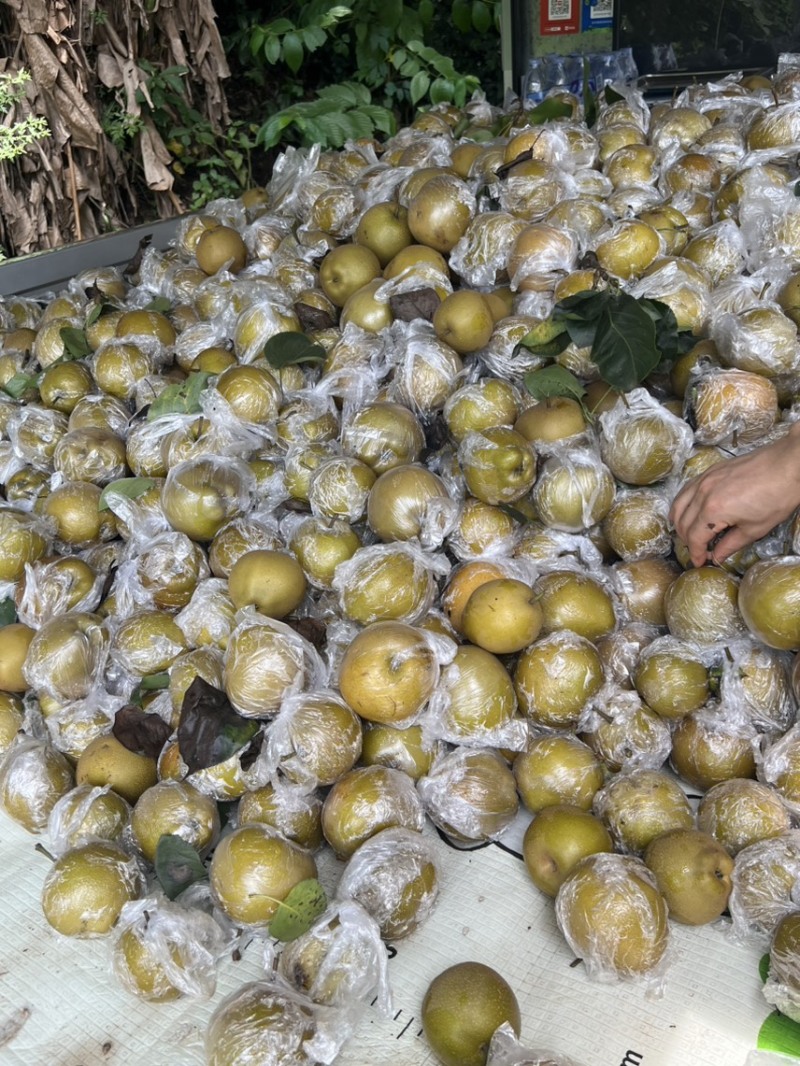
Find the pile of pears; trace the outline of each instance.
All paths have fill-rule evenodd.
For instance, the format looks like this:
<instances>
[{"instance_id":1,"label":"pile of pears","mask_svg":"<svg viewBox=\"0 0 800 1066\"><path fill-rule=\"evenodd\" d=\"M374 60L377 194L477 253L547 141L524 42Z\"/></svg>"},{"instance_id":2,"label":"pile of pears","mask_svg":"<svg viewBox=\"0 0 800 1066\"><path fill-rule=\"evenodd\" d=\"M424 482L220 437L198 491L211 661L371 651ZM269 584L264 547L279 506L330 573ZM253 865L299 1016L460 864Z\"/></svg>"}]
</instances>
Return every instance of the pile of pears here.
<instances>
[{"instance_id":1,"label":"pile of pears","mask_svg":"<svg viewBox=\"0 0 800 1066\"><path fill-rule=\"evenodd\" d=\"M800 206L795 145L800 139L800 71L689 87L676 101L649 105L634 88L603 93L591 127L576 96L556 90L557 118L486 102L436 106L385 142L357 141L338 151L285 151L269 184L186 217L168 251L147 250L127 268L86 270L50 299L7 298L0 306L0 801L6 815L45 841L54 861L43 882L42 915L60 935L109 938L116 974L132 993L153 1001L214 994L216 966L242 929L263 936L296 886L316 880L319 849L334 853L335 901L282 966L219 1006L208 1031L207 1062L223 1066L268 1039L279 1064L334 1061L344 1042L326 1029L320 1006L390 1001L379 943L409 937L424 951L424 924L442 890L433 829L459 848L495 841L525 812L524 859L533 891L552 896L566 951L597 979L664 981L672 925L721 922L774 948L768 995L788 1013L799 1012L797 886L800 882L800 666L800 526L794 518L720 566L693 567L668 523L669 502L691 476L785 434L796 419L800 360ZM588 345L549 354L524 340L544 337L560 300L610 289L668 305L687 343L684 355L624 392L603 377ZM490 1063L492 1031L522 1023L510 988L474 964L432 985L422 1006L427 1037L442 1063ZM197 752L188 722L199 678L234 724ZM174 903L165 896L158 847L167 837L190 849L196 883ZM462 1021L439 1023L474 988L491 987L500 1007L471 1037ZM321 976L335 949L359 979L344 985ZM352 940L342 944L343 906L359 909Z\"/></svg>"}]
</instances>

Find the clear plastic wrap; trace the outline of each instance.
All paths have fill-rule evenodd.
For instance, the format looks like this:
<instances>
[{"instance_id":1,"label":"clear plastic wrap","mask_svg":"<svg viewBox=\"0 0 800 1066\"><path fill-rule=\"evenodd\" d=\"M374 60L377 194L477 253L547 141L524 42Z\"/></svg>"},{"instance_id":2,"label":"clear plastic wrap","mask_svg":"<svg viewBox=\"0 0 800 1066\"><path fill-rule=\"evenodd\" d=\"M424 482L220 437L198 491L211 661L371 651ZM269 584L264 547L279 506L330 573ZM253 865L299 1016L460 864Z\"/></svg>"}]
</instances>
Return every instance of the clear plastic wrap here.
<instances>
[{"instance_id":1,"label":"clear plastic wrap","mask_svg":"<svg viewBox=\"0 0 800 1066\"><path fill-rule=\"evenodd\" d=\"M663 263L658 259L645 271L645 275L629 288L630 295L638 299L654 299L666 304L674 313L679 330L691 330L696 335L702 334L706 326L711 310L710 288L698 271L696 276L681 267L680 260L665 259Z\"/></svg>"},{"instance_id":2,"label":"clear plastic wrap","mask_svg":"<svg viewBox=\"0 0 800 1066\"><path fill-rule=\"evenodd\" d=\"M517 700L511 676L499 658L479 646L465 645L458 648L451 663L444 667L440 682L430 701L428 711L423 720L423 738L429 742L443 740L451 743L485 747L492 746L514 751L522 750L528 738L528 727L523 719L516 718Z\"/></svg>"},{"instance_id":3,"label":"clear plastic wrap","mask_svg":"<svg viewBox=\"0 0 800 1066\"><path fill-rule=\"evenodd\" d=\"M684 781L703 791L722 781L739 777L755 777L756 766L755 753L759 738L753 726L735 705L723 705L711 699L700 709L684 716L674 723L670 759L672 767Z\"/></svg>"},{"instance_id":4,"label":"clear plastic wrap","mask_svg":"<svg viewBox=\"0 0 800 1066\"><path fill-rule=\"evenodd\" d=\"M778 417L778 395L774 384L761 374L743 370L707 367L691 377L684 401L685 413L695 427L695 442L705 445L744 445L756 443L772 428Z\"/></svg>"},{"instance_id":5,"label":"clear plastic wrap","mask_svg":"<svg viewBox=\"0 0 800 1066\"><path fill-rule=\"evenodd\" d=\"M487 1066L581 1066L577 1061L558 1052L539 1048L528 1048L521 1044L510 1024L506 1022L497 1029L492 1037L488 1050Z\"/></svg>"},{"instance_id":6,"label":"clear plastic wrap","mask_svg":"<svg viewBox=\"0 0 800 1066\"><path fill-rule=\"evenodd\" d=\"M496 211L477 215L469 224L464 234L451 251L449 258L450 267L466 285L477 288L494 285L505 278L507 249L516 239L525 227L526 223L523 219L508 211Z\"/></svg>"},{"instance_id":7,"label":"clear plastic wrap","mask_svg":"<svg viewBox=\"0 0 800 1066\"><path fill-rule=\"evenodd\" d=\"M611 548L625 563L669 554L672 549L672 537L668 518L669 504L665 494L657 490L621 490L616 493L614 500L602 521L602 530Z\"/></svg>"},{"instance_id":8,"label":"clear plastic wrap","mask_svg":"<svg viewBox=\"0 0 800 1066\"><path fill-rule=\"evenodd\" d=\"M345 898L330 905L309 930L283 948L278 961L278 973L297 990L308 995L311 1001L340 1009L342 1027L352 1034L370 1002L374 1002L380 1014L386 1017L391 1013L392 999L388 976L388 958L376 920L355 900Z\"/></svg>"},{"instance_id":9,"label":"clear plastic wrap","mask_svg":"<svg viewBox=\"0 0 800 1066\"><path fill-rule=\"evenodd\" d=\"M687 458L693 442L693 434L685 422L668 411L651 396L646 389L637 388L618 401L612 409L600 415L600 452L603 460L617 479L628 484L643 486L663 481L678 472Z\"/></svg>"},{"instance_id":10,"label":"clear plastic wrap","mask_svg":"<svg viewBox=\"0 0 800 1066\"><path fill-rule=\"evenodd\" d=\"M710 334L717 346L721 360L730 367L769 378L774 378L781 374L797 372L800 367L800 350L796 326L776 304L765 304L737 313L723 313L711 321Z\"/></svg>"},{"instance_id":11,"label":"clear plastic wrap","mask_svg":"<svg viewBox=\"0 0 800 1066\"><path fill-rule=\"evenodd\" d=\"M318 790L310 790L304 785L294 785L277 779L274 784L253 787L242 793L237 810L237 824L241 826L254 822L261 822L276 829L289 840L308 850L317 850L323 843L321 820L322 799Z\"/></svg>"},{"instance_id":12,"label":"clear plastic wrap","mask_svg":"<svg viewBox=\"0 0 800 1066\"><path fill-rule=\"evenodd\" d=\"M228 944L221 926L211 917L198 908L187 908L160 897L150 896L127 904L123 907L117 927L118 935L113 948L112 961L113 972L126 990L147 1001L164 1002L187 996L208 999L216 989L216 963Z\"/></svg>"},{"instance_id":13,"label":"clear plastic wrap","mask_svg":"<svg viewBox=\"0 0 800 1066\"><path fill-rule=\"evenodd\" d=\"M549 729L574 729L592 700L601 690L605 677L602 661L595 645L587 639L569 630L556 630L523 650L517 662L514 673L514 685L519 701L520 710L537 726Z\"/></svg>"},{"instance_id":14,"label":"clear plastic wrap","mask_svg":"<svg viewBox=\"0 0 800 1066\"><path fill-rule=\"evenodd\" d=\"M794 724L771 743L766 744L761 754L758 775L761 781L772 787L795 817L800 817L800 725Z\"/></svg>"},{"instance_id":15,"label":"clear plastic wrap","mask_svg":"<svg viewBox=\"0 0 800 1066\"><path fill-rule=\"evenodd\" d=\"M250 508L255 489L255 477L243 459L210 455L179 463L169 470L162 492L162 508L173 529L186 534L194 540L205 542L210 541L226 522L245 512Z\"/></svg>"},{"instance_id":16,"label":"clear plastic wrap","mask_svg":"<svg viewBox=\"0 0 800 1066\"><path fill-rule=\"evenodd\" d=\"M439 875L434 844L429 838L404 828L396 827L384 829L362 844L347 862L336 890L337 899L343 901L352 899L362 906L379 925L383 940L399 940L411 934L430 916L438 897Z\"/></svg>"},{"instance_id":17,"label":"clear plastic wrap","mask_svg":"<svg viewBox=\"0 0 800 1066\"><path fill-rule=\"evenodd\" d=\"M729 905L734 934L744 940L753 937L764 943L783 917L797 909L797 887L800 883L800 830L792 829L778 836L759 841L744 848L736 855L732 877L733 885Z\"/></svg>"},{"instance_id":18,"label":"clear plastic wrap","mask_svg":"<svg viewBox=\"0 0 800 1066\"><path fill-rule=\"evenodd\" d=\"M176 623L184 635L188 644L195 647L209 645L225 649L231 634L236 626L236 610L228 594L226 580L222 578L209 578L198 583L188 603L175 617Z\"/></svg>"},{"instance_id":19,"label":"clear plastic wrap","mask_svg":"<svg viewBox=\"0 0 800 1066\"><path fill-rule=\"evenodd\" d=\"M131 839L137 849L148 862L154 863L159 841L163 835L175 835L187 842L202 856L208 853L217 841L220 831L220 816L215 799L205 795L187 781L162 780L144 791L135 803L130 821Z\"/></svg>"},{"instance_id":20,"label":"clear plastic wrap","mask_svg":"<svg viewBox=\"0 0 800 1066\"><path fill-rule=\"evenodd\" d=\"M458 502L451 497L444 480L419 463L395 466L379 476L370 493L367 508L367 521L372 530L381 541L406 541L417 537L422 547L428 550L438 548L453 528L458 516Z\"/></svg>"},{"instance_id":21,"label":"clear plastic wrap","mask_svg":"<svg viewBox=\"0 0 800 1066\"><path fill-rule=\"evenodd\" d=\"M50 926L64 936L84 939L105 936L116 925L125 904L138 898L144 889L145 881L138 861L117 843L105 841L93 841L68 850L56 859L44 878L41 900L43 913Z\"/></svg>"},{"instance_id":22,"label":"clear plastic wrap","mask_svg":"<svg viewBox=\"0 0 800 1066\"><path fill-rule=\"evenodd\" d=\"M616 487L612 473L592 447L556 444L541 466L532 491L532 499L539 517L546 526L567 532L579 533L602 521L607 514L615 498Z\"/></svg>"},{"instance_id":23,"label":"clear plastic wrap","mask_svg":"<svg viewBox=\"0 0 800 1066\"><path fill-rule=\"evenodd\" d=\"M779 836L792 828L792 815L776 790L754 780L743 778L723 781L711 787L700 800L697 810L697 828L712 835L734 856L743 849L761 840Z\"/></svg>"},{"instance_id":24,"label":"clear plastic wrap","mask_svg":"<svg viewBox=\"0 0 800 1066\"><path fill-rule=\"evenodd\" d=\"M798 923L800 919L799 912L795 911L782 918L773 932L770 945L768 973L762 990L765 999L781 1013L795 1022L800 1021L800 969L798 969Z\"/></svg>"},{"instance_id":25,"label":"clear plastic wrap","mask_svg":"<svg viewBox=\"0 0 800 1066\"><path fill-rule=\"evenodd\" d=\"M797 704L790 683L790 659L787 653L773 650L754 640L745 640L728 644L721 661L722 669L719 685L720 696L724 702L740 706L757 730L774 740L792 726L796 718Z\"/></svg>"},{"instance_id":26,"label":"clear plastic wrap","mask_svg":"<svg viewBox=\"0 0 800 1066\"><path fill-rule=\"evenodd\" d=\"M496 426L478 431L474 430L468 433L461 442L458 451L458 462L469 492L482 502L494 505L512 503L522 498L532 487L536 478L537 460L533 446L518 431L502 426Z\"/></svg>"},{"instance_id":27,"label":"clear plastic wrap","mask_svg":"<svg viewBox=\"0 0 800 1066\"><path fill-rule=\"evenodd\" d=\"M442 409L450 396L457 388L463 373L463 362L457 351L446 340L438 338L432 327L425 322L414 321L410 323L395 323L390 332L391 337L393 370L385 393L389 402L398 402L409 408L422 418L430 418Z\"/></svg>"},{"instance_id":28,"label":"clear plastic wrap","mask_svg":"<svg viewBox=\"0 0 800 1066\"><path fill-rule=\"evenodd\" d=\"M338 565L334 574L332 585L338 595L340 609L344 617L363 625L378 621L393 620L414 624L420 621L433 606L438 588L437 579L446 577L451 566L443 554L423 552L413 540L397 544L381 544L358 548L352 556Z\"/></svg>"},{"instance_id":29,"label":"clear plastic wrap","mask_svg":"<svg viewBox=\"0 0 800 1066\"><path fill-rule=\"evenodd\" d=\"M279 713L266 732L266 742L259 760L260 769L268 769L271 775L278 770L290 782L310 788L332 785L355 766L361 753L363 725L353 710L332 690L298 692L284 700Z\"/></svg>"},{"instance_id":30,"label":"clear plastic wrap","mask_svg":"<svg viewBox=\"0 0 800 1066\"><path fill-rule=\"evenodd\" d=\"M256 611L249 609L241 613L241 619L229 638L225 653L226 693L238 712L247 717L269 717L275 714L286 697L304 688L310 688L324 684L325 672L321 659L313 646L294 629L282 622L259 615Z\"/></svg>"},{"instance_id":31,"label":"clear plastic wrap","mask_svg":"<svg viewBox=\"0 0 800 1066\"><path fill-rule=\"evenodd\" d=\"M563 229L545 222L538 222L530 225L519 234L511 246L505 266L513 291L550 292L559 277L570 272L575 266L578 253L578 238L571 230Z\"/></svg>"},{"instance_id":32,"label":"clear plastic wrap","mask_svg":"<svg viewBox=\"0 0 800 1066\"><path fill-rule=\"evenodd\" d=\"M659 770L640 769L617 774L594 796L593 812L607 826L618 851L641 855L651 840L663 833L676 829L688 829L694 827L694 813L685 792L671 774Z\"/></svg>"},{"instance_id":33,"label":"clear plastic wrap","mask_svg":"<svg viewBox=\"0 0 800 1066\"><path fill-rule=\"evenodd\" d=\"M22 671L29 685L38 695L47 695L60 702L81 699L88 695L98 674L102 674L109 648L109 635L107 626L100 616L92 613L73 611L53 617L39 628L30 643Z\"/></svg>"},{"instance_id":34,"label":"clear plastic wrap","mask_svg":"<svg viewBox=\"0 0 800 1066\"><path fill-rule=\"evenodd\" d=\"M736 577L716 567L704 566L680 574L666 592L664 605L667 624L671 634L681 640L702 645L734 640L746 633L745 623L737 606L739 583Z\"/></svg>"},{"instance_id":35,"label":"clear plastic wrap","mask_svg":"<svg viewBox=\"0 0 800 1066\"><path fill-rule=\"evenodd\" d=\"M51 853L58 856L71 848L96 840L120 841L130 820L131 808L127 801L108 786L95 786L84 784L75 787L61 797L52 808L47 823L47 831Z\"/></svg>"},{"instance_id":36,"label":"clear plastic wrap","mask_svg":"<svg viewBox=\"0 0 800 1066\"><path fill-rule=\"evenodd\" d=\"M426 812L435 825L455 843L467 846L497 839L516 817L519 803L513 774L501 756L491 749L460 748L444 756L417 784Z\"/></svg>"},{"instance_id":37,"label":"clear plastic wrap","mask_svg":"<svg viewBox=\"0 0 800 1066\"><path fill-rule=\"evenodd\" d=\"M100 603L106 576L95 570L86 562L73 556L60 558L39 560L32 564L25 564L24 578L21 585L21 594L17 602L17 616L19 621L37 630L49 619L69 611L92 614Z\"/></svg>"},{"instance_id":38,"label":"clear plastic wrap","mask_svg":"<svg viewBox=\"0 0 800 1066\"><path fill-rule=\"evenodd\" d=\"M74 786L75 781L72 767L66 758L48 742L29 736L14 743L5 753L0 764L0 804L7 815L31 833L38 834L45 830L51 812L60 798L68 793Z\"/></svg>"},{"instance_id":39,"label":"clear plastic wrap","mask_svg":"<svg viewBox=\"0 0 800 1066\"><path fill-rule=\"evenodd\" d=\"M659 636L641 651L633 676L634 684L640 696L648 706L663 718L676 719L697 710L705 704L711 695L711 678L709 670L712 664L711 657L690 642L679 640L671 635Z\"/></svg>"},{"instance_id":40,"label":"clear plastic wrap","mask_svg":"<svg viewBox=\"0 0 800 1066\"><path fill-rule=\"evenodd\" d=\"M214 1012L205 1035L206 1066L317 1066L321 1063L333 1063L348 1033L337 1034L331 1025L327 1036L317 1020L331 1017L328 1008L317 1006L307 997L274 980L245 983L223 1001Z\"/></svg>"},{"instance_id":41,"label":"clear plastic wrap","mask_svg":"<svg viewBox=\"0 0 800 1066\"><path fill-rule=\"evenodd\" d=\"M669 726L642 702L637 693L623 690L611 693L588 714L583 716L581 737L612 772L646 769L659 770L670 756L671 739Z\"/></svg>"},{"instance_id":42,"label":"clear plastic wrap","mask_svg":"<svg viewBox=\"0 0 800 1066\"><path fill-rule=\"evenodd\" d=\"M324 801L322 813L322 825L324 836L339 858L349 858L363 842L385 828L401 828L421 832L424 824L423 806L412 779L402 771L377 765L350 770L336 781Z\"/></svg>"},{"instance_id":43,"label":"clear plastic wrap","mask_svg":"<svg viewBox=\"0 0 800 1066\"><path fill-rule=\"evenodd\" d=\"M666 904L657 889L652 875L641 861L631 856L601 853L584 858L567 877L558 893L555 905L556 920L571 949L582 959L590 978L606 982L645 978L657 988L663 978L663 970L668 958L669 929Z\"/></svg>"}]
</instances>

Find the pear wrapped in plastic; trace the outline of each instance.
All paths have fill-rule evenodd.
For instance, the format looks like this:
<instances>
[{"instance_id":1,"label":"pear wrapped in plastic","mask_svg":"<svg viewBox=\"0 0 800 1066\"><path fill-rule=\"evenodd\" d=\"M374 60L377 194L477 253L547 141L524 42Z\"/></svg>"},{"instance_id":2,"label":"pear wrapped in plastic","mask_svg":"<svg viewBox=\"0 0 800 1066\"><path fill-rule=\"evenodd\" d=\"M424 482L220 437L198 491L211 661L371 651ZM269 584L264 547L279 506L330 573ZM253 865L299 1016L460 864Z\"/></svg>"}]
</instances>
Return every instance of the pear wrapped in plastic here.
<instances>
[{"instance_id":1,"label":"pear wrapped in plastic","mask_svg":"<svg viewBox=\"0 0 800 1066\"><path fill-rule=\"evenodd\" d=\"M761 840L779 836L792 828L792 813L776 790L761 782L745 778L733 778L712 786L701 799L697 809L697 829L714 836L733 857L744 848Z\"/></svg>"},{"instance_id":2,"label":"pear wrapped in plastic","mask_svg":"<svg viewBox=\"0 0 800 1066\"><path fill-rule=\"evenodd\" d=\"M307 786L290 784L279 779L274 784L254 785L242 794L237 809L237 821L240 826L256 822L271 826L292 842L310 851L316 851L324 842L321 823L322 798L318 789L309 790Z\"/></svg>"},{"instance_id":3,"label":"pear wrapped in plastic","mask_svg":"<svg viewBox=\"0 0 800 1066\"><path fill-rule=\"evenodd\" d=\"M324 689L297 693L287 698L266 733L264 754L258 761L259 771L268 770L271 778L277 771L290 782L310 788L333 785L354 767L361 753L362 739L362 726L359 718L336 692Z\"/></svg>"},{"instance_id":4,"label":"pear wrapped in plastic","mask_svg":"<svg viewBox=\"0 0 800 1066\"><path fill-rule=\"evenodd\" d=\"M63 853L54 863L45 877L42 889L42 910L47 921L55 930L65 936L83 939L104 936L116 925L125 904L139 897L144 888L144 877L139 863L119 844L106 841L91 841Z\"/></svg>"},{"instance_id":5,"label":"pear wrapped in plastic","mask_svg":"<svg viewBox=\"0 0 800 1066\"><path fill-rule=\"evenodd\" d=\"M441 682L433 696L423 722L423 738L432 743L436 740L444 740L450 743L500 747L512 750L521 750L527 741L528 729L524 720L516 717L517 700L511 676L499 657L481 647L469 644L458 647L452 661L442 671Z\"/></svg>"},{"instance_id":6,"label":"pear wrapped in plastic","mask_svg":"<svg viewBox=\"0 0 800 1066\"><path fill-rule=\"evenodd\" d=\"M362 906L378 924L382 939L389 941L401 939L409 935L427 920L435 906L439 891L439 877L434 841L419 833L398 827L385 829L362 844L349 859L337 888L337 899L343 901L352 899Z\"/></svg>"},{"instance_id":7,"label":"pear wrapped in plastic","mask_svg":"<svg viewBox=\"0 0 800 1066\"><path fill-rule=\"evenodd\" d=\"M494 285L503 280L506 275L507 249L526 227L526 221L508 211L493 211L479 214L470 222L465 232L450 253L449 265L466 285L477 288Z\"/></svg>"},{"instance_id":8,"label":"pear wrapped in plastic","mask_svg":"<svg viewBox=\"0 0 800 1066\"><path fill-rule=\"evenodd\" d=\"M773 379L782 374L795 373L800 367L800 347L796 325L777 304L764 303L737 313L724 313L712 320L710 333L719 351L721 359L727 366Z\"/></svg>"},{"instance_id":9,"label":"pear wrapped in plastic","mask_svg":"<svg viewBox=\"0 0 800 1066\"><path fill-rule=\"evenodd\" d=\"M19 621L37 630L49 619L69 611L90 613L95 611L101 601L105 576L84 560L75 556L62 556L57 558L37 560L34 564L26 564L23 578L19 586L17 602L17 616Z\"/></svg>"},{"instance_id":10,"label":"pear wrapped in plastic","mask_svg":"<svg viewBox=\"0 0 800 1066\"><path fill-rule=\"evenodd\" d=\"M800 830L792 829L778 836L759 841L743 849L737 854L732 875L733 886L729 902L734 934L744 940L754 938L763 943L767 941L781 920L797 909L795 894L800 874Z\"/></svg>"},{"instance_id":11,"label":"pear wrapped in plastic","mask_svg":"<svg viewBox=\"0 0 800 1066\"><path fill-rule=\"evenodd\" d=\"M615 500L616 488L613 474L594 448L575 446L555 446L542 464L533 487L532 498L539 518L548 527L571 533L581 533L605 519Z\"/></svg>"},{"instance_id":12,"label":"pear wrapped in plastic","mask_svg":"<svg viewBox=\"0 0 800 1066\"><path fill-rule=\"evenodd\" d=\"M148 897L123 906L117 928L118 936L113 947L112 964L114 974L128 991L149 1002L167 1002L186 996L209 998L216 989L216 964L228 945L221 926L209 915L198 908L185 908L160 897Z\"/></svg>"},{"instance_id":13,"label":"pear wrapped in plastic","mask_svg":"<svg viewBox=\"0 0 800 1066\"><path fill-rule=\"evenodd\" d=\"M321 659L312 645L295 630L284 623L268 618L248 609L242 613L242 619L230 636L225 653L226 694L238 712L246 717L270 717L278 711L284 698L304 688L323 684L325 672Z\"/></svg>"},{"instance_id":14,"label":"pear wrapped in plastic","mask_svg":"<svg viewBox=\"0 0 800 1066\"><path fill-rule=\"evenodd\" d=\"M355 900L344 899L330 905L309 930L283 947L278 962L278 973L297 990L308 995L313 1002L337 1008L341 1014L341 1024L352 1033L371 1001L375 1002L380 1013L385 1017L391 1013L392 1001L388 978L387 953L381 939L380 929L374 918Z\"/></svg>"},{"instance_id":15,"label":"pear wrapped in plastic","mask_svg":"<svg viewBox=\"0 0 800 1066\"><path fill-rule=\"evenodd\" d=\"M207 456L182 462L169 471L162 493L162 508L173 529L201 542L210 541L226 522L248 510L255 490L255 477L244 461L231 457Z\"/></svg>"},{"instance_id":16,"label":"pear wrapped in plastic","mask_svg":"<svg viewBox=\"0 0 800 1066\"><path fill-rule=\"evenodd\" d=\"M583 731L581 737L612 772L646 769L658 770L666 761L671 751L671 734L667 723L642 702L637 693L624 690L612 690L595 709L590 708L580 724Z\"/></svg>"},{"instance_id":17,"label":"pear wrapped in plastic","mask_svg":"<svg viewBox=\"0 0 800 1066\"><path fill-rule=\"evenodd\" d=\"M555 905L556 920L572 951L582 959L590 977L605 982L646 978L656 983L661 978L669 940L667 906L646 866L637 858L610 853L599 853L582 859L567 877L558 892Z\"/></svg>"},{"instance_id":18,"label":"pear wrapped in plastic","mask_svg":"<svg viewBox=\"0 0 800 1066\"><path fill-rule=\"evenodd\" d=\"M795 911L782 918L772 934L769 953L769 967L766 980L762 990L766 1000L782 1014L796 1022L800 1021L800 967L798 963L798 947L800 943L800 914Z\"/></svg>"},{"instance_id":19,"label":"pear wrapped in plastic","mask_svg":"<svg viewBox=\"0 0 800 1066\"><path fill-rule=\"evenodd\" d=\"M459 352L469 348L472 337L473 319L467 316L465 308L463 323L455 315L449 325L451 334L440 328L441 336L433 331L438 320L434 317L434 328L426 322L395 323L390 332L390 348L394 365L387 391L389 401L401 403L421 418L430 418L442 410L448 399L457 388L463 373L463 364Z\"/></svg>"},{"instance_id":20,"label":"pear wrapped in plastic","mask_svg":"<svg viewBox=\"0 0 800 1066\"><path fill-rule=\"evenodd\" d=\"M694 437L687 424L664 408L644 389L638 388L629 393L610 410L600 414L600 450L603 460L616 478L626 484L644 486L663 481L679 471L688 456Z\"/></svg>"},{"instance_id":21,"label":"pear wrapped in plastic","mask_svg":"<svg viewBox=\"0 0 800 1066\"><path fill-rule=\"evenodd\" d=\"M756 443L771 429L778 417L778 397L775 385L762 374L745 370L713 368L708 367L690 379L684 402L684 410L695 426L695 439L698 444L715 445L731 444L744 445Z\"/></svg>"},{"instance_id":22,"label":"pear wrapped in plastic","mask_svg":"<svg viewBox=\"0 0 800 1066\"><path fill-rule=\"evenodd\" d=\"M455 843L466 846L499 838L517 814L519 803L514 776L502 757L493 750L460 748L443 757L417 784L426 812L433 822Z\"/></svg>"},{"instance_id":23,"label":"pear wrapped in plastic","mask_svg":"<svg viewBox=\"0 0 800 1066\"><path fill-rule=\"evenodd\" d=\"M495 1031L488 1049L487 1066L582 1066L577 1061L558 1052L537 1048L528 1048L522 1045L510 1024L506 1022Z\"/></svg>"},{"instance_id":24,"label":"pear wrapped in plastic","mask_svg":"<svg viewBox=\"0 0 800 1066\"><path fill-rule=\"evenodd\" d=\"M51 810L47 824L50 853L58 856L70 849L95 840L120 841L130 821L131 806L122 796L111 790L110 786L97 786L82 784L73 788L59 799Z\"/></svg>"},{"instance_id":25,"label":"pear wrapped in plastic","mask_svg":"<svg viewBox=\"0 0 800 1066\"><path fill-rule=\"evenodd\" d=\"M339 858L348 858L368 839L385 828L398 827L421 832L424 825L423 805L411 778L402 771L379 765L356 768L339 778L326 797L322 811L322 827L325 838Z\"/></svg>"},{"instance_id":26,"label":"pear wrapped in plastic","mask_svg":"<svg viewBox=\"0 0 800 1066\"><path fill-rule=\"evenodd\" d=\"M675 829L688 829L694 826L694 813L685 792L671 774L660 770L640 769L614 775L610 780L594 797L593 812L606 825L618 850L625 853L641 855L649 843L657 836Z\"/></svg>"},{"instance_id":27,"label":"pear wrapped in plastic","mask_svg":"<svg viewBox=\"0 0 800 1066\"><path fill-rule=\"evenodd\" d=\"M381 544L357 549L352 556L337 567L333 580L333 588L338 594L342 616L363 625L379 621L397 621L414 624L420 621L433 605L437 590L437 579L446 576L451 566L444 555L422 551L413 540L397 544Z\"/></svg>"},{"instance_id":28,"label":"pear wrapped in plastic","mask_svg":"<svg viewBox=\"0 0 800 1066\"><path fill-rule=\"evenodd\" d=\"M0 805L7 815L29 832L37 834L45 829L51 812L59 799L70 791L75 783L73 770L67 759L50 743L27 736L11 746L6 752L0 764Z\"/></svg>"},{"instance_id":29,"label":"pear wrapped in plastic","mask_svg":"<svg viewBox=\"0 0 800 1066\"><path fill-rule=\"evenodd\" d=\"M313 1066L333 1063L349 1033L336 1033L337 1014L329 1008L316 1005L307 997L277 981L260 981L245 984L223 1001L212 1015L205 1037L206 1066Z\"/></svg>"},{"instance_id":30,"label":"pear wrapped in plastic","mask_svg":"<svg viewBox=\"0 0 800 1066\"><path fill-rule=\"evenodd\" d=\"M678 639L703 645L734 640L744 635L746 630L745 622L736 603L740 598L739 583L736 577L717 567L703 566L680 574L666 592L664 603L666 619L670 633Z\"/></svg>"}]
</instances>

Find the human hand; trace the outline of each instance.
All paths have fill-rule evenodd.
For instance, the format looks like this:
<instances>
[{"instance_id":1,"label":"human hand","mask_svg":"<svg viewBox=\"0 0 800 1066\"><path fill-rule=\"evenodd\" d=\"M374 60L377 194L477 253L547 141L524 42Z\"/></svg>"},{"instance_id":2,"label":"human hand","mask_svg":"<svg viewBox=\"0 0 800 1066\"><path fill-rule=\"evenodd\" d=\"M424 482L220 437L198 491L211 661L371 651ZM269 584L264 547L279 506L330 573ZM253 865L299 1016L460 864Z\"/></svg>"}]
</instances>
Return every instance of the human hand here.
<instances>
[{"instance_id":1,"label":"human hand","mask_svg":"<svg viewBox=\"0 0 800 1066\"><path fill-rule=\"evenodd\" d=\"M719 562L760 538L792 514L800 504L800 423L794 423L786 435L745 455L718 463L687 483L675 497L670 512L670 518L678 535L686 545L693 565L699 567L710 562Z\"/></svg>"}]
</instances>

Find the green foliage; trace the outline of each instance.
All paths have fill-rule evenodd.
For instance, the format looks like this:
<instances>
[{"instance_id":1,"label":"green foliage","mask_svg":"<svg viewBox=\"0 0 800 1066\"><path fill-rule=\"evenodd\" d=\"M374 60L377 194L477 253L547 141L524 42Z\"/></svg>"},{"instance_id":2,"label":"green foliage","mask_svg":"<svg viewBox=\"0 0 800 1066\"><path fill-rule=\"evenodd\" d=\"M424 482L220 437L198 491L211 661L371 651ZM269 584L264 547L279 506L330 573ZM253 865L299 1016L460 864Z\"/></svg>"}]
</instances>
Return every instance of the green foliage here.
<instances>
[{"instance_id":1,"label":"green foliage","mask_svg":"<svg viewBox=\"0 0 800 1066\"><path fill-rule=\"evenodd\" d=\"M398 125L410 122L417 108L451 102L461 107L481 84L475 73L463 74L452 57L433 46L432 41L479 40L481 50L499 71L499 0L452 0L448 5L427 0L350 0L346 5L312 0L292 6L278 18L252 25L241 12L237 31L228 39L228 47L238 55L239 61L249 63L251 81L275 89L276 109L259 128L256 141L266 149L285 143L342 147L348 140L393 134ZM486 35L495 34L496 47L487 46ZM314 54L323 49L325 53L324 65Z\"/></svg>"},{"instance_id":2,"label":"green foliage","mask_svg":"<svg viewBox=\"0 0 800 1066\"><path fill-rule=\"evenodd\" d=\"M0 123L0 161L13 161L22 155L38 140L49 136L50 132L46 119L36 116L30 116L8 124ZM0 73L0 117L6 113L19 101L24 97L27 85L30 81L30 75L27 70L21 69L15 73Z\"/></svg>"}]
</instances>

